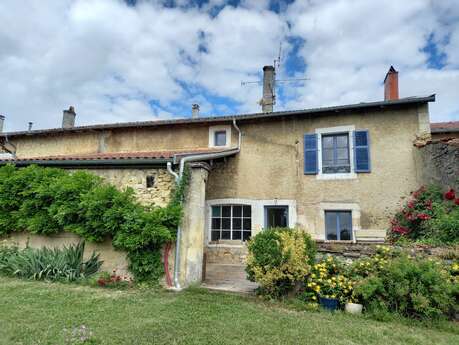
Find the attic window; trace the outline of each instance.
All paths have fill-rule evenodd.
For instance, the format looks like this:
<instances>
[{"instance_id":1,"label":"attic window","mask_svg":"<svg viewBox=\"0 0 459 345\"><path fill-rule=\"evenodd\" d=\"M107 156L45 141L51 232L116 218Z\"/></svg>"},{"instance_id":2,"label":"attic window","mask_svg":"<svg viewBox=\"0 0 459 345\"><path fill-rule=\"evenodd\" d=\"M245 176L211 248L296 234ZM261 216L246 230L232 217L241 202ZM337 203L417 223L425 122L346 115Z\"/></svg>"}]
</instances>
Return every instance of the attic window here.
<instances>
[{"instance_id":1,"label":"attic window","mask_svg":"<svg viewBox=\"0 0 459 345\"><path fill-rule=\"evenodd\" d=\"M146 187L149 188L153 188L155 184L155 177L152 175L147 175L146 178Z\"/></svg>"},{"instance_id":2,"label":"attic window","mask_svg":"<svg viewBox=\"0 0 459 345\"><path fill-rule=\"evenodd\" d=\"M226 146L226 131L216 131L214 134L214 146Z\"/></svg>"}]
</instances>

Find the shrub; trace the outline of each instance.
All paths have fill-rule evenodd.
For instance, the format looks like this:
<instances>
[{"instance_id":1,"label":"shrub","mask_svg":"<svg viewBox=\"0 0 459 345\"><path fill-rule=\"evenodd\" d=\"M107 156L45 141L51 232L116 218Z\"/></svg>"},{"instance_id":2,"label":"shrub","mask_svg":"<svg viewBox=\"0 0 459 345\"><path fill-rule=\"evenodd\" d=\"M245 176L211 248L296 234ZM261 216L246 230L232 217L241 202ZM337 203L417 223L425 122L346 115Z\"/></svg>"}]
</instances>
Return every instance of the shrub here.
<instances>
[{"instance_id":1,"label":"shrub","mask_svg":"<svg viewBox=\"0 0 459 345\"><path fill-rule=\"evenodd\" d=\"M6 275L37 280L62 280L73 281L77 279L91 276L98 271L102 263L99 259L99 255L93 252L90 258L84 262L83 258L84 248L84 242L78 243L80 244L67 246L60 249L57 248L51 249L45 247L40 249L26 248L22 250L7 248L0 249L0 272Z\"/></svg>"},{"instance_id":2,"label":"shrub","mask_svg":"<svg viewBox=\"0 0 459 345\"><path fill-rule=\"evenodd\" d=\"M304 277L309 273L310 265L314 259L316 251L315 245L310 236L301 230L284 228L273 228L261 232L251 239L248 244L249 254L247 258L247 271L249 280L259 283L261 291L265 294L272 297L278 297L286 294L290 291L294 289L297 284L304 281Z\"/></svg>"},{"instance_id":3,"label":"shrub","mask_svg":"<svg viewBox=\"0 0 459 345\"><path fill-rule=\"evenodd\" d=\"M352 293L355 282L346 275L347 271L345 264L333 256L326 256L312 267L310 274L306 277L304 290L300 297L302 299L307 301L318 302L319 297L336 298L342 303L352 300Z\"/></svg>"},{"instance_id":4,"label":"shrub","mask_svg":"<svg viewBox=\"0 0 459 345\"><path fill-rule=\"evenodd\" d=\"M435 318L449 312L454 305L453 296L453 285L450 280L450 276L446 270L442 269L441 264L435 261L419 258L411 258L406 255L402 255L389 261L385 268L380 269L377 274L371 274L359 282L355 288L355 294L360 297L366 309L371 312L379 313L388 311L398 313L404 316L419 318Z\"/></svg>"},{"instance_id":5,"label":"shrub","mask_svg":"<svg viewBox=\"0 0 459 345\"><path fill-rule=\"evenodd\" d=\"M59 169L31 166L19 169L11 165L0 167L0 236L15 231L26 231L39 234L50 234L65 231L73 232L88 241L98 242L111 237L115 248L127 251L131 269L137 280L152 279L157 280L162 269L159 254L162 245L175 238L176 230L182 215L182 202L188 181L188 169L173 195L171 203L166 207L146 207L136 202L133 189L120 190L104 182L103 179L85 171L72 173Z\"/></svg>"},{"instance_id":6,"label":"shrub","mask_svg":"<svg viewBox=\"0 0 459 345\"><path fill-rule=\"evenodd\" d=\"M115 269L111 274L107 272L101 272L95 283L97 286L102 287L120 289L131 287L133 282L131 278L125 276L121 276L116 273Z\"/></svg>"},{"instance_id":7,"label":"shrub","mask_svg":"<svg viewBox=\"0 0 459 345\"><path fill-rule=\"evenodd\" d=\"M459 243L459 234L456 230L459 223L459 208L455 200L455 192L451 188L447 193L442 193L440 188L435 186L423 187L412 193L410 198L398 213L397 212L391 222L391 227L388 238L394 242L403 239L427 242L435 244Z\"/></svg>"}]
</instances>

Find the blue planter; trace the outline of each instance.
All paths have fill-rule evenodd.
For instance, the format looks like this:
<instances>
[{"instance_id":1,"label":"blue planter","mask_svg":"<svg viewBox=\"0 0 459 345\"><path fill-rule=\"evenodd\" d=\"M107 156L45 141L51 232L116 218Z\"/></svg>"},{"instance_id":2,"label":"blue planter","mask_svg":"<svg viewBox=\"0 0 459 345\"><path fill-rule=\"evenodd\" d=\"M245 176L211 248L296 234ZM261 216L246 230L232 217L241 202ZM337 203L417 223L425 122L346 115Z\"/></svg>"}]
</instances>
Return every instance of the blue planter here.
<instances>
[{"instance_id":1,"label":"blue planter","mask_svg":"<svg viewBox=\"0 0 459 345\"><path fill-rule=\"evenodd\" d=\"M333 311L338 309L338 300L333 298L329 298L321 297L319 299L320 306L330 311Z\"/></svg>"}]
</instances>

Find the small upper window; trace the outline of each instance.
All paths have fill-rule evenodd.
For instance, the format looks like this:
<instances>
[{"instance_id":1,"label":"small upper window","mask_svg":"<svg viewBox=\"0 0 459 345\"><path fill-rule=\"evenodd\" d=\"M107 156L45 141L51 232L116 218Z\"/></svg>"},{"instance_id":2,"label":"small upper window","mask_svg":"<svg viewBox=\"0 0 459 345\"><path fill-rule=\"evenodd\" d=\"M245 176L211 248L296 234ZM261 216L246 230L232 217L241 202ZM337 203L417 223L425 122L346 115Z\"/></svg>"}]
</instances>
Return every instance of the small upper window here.
<instances>
[{"instance_id":1,"label":"small upper window","mask_svg":"<svg viewBox=\"0 0 459 345\"><path fill-rule=\"evenodd\" d=\"M226 146L226 131L216 131L214 134L214 146Z\"/></svg>"},{"instance_id":2,"label":"small upper window","mask_svg":"<svg viewBox=\"0 0 459 345\"><path fill-rule=\"evenodd\" d=\"M349 136L347 133L342 134L322 135L322 169L323 173L349 173L351 170L350 160L349 143Z\"/></svg>"},{"instance_id":3,"label":"small upper window","mask_svg":"<svg viewBox=\"0 0 459 345\"><path fill-rule=\"evenodd\" d=\"M351 211L325 211L325 217L326 239L329 240L352 240L352 215Z\"/></svg>"},{"instance_id":4,"label":"small upper window","mask_svg":"<svg viewBox=\"0 0 459 345\"><path fill-rule=\"evenodd\" d=\"M149 176L146 176L146 187L149 188L153 188L155 184L155 177L151 175L147 175Z\"/></svg>"}]
</instances>

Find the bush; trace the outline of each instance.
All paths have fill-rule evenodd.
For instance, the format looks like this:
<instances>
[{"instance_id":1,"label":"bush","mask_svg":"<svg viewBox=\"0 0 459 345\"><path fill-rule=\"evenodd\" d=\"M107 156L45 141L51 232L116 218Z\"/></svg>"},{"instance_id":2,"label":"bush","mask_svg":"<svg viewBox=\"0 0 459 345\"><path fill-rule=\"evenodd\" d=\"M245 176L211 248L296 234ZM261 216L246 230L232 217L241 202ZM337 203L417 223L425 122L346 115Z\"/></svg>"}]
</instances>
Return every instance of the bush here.
<instances>
[{"instance_id":1,"label":"bush","mask_svg":"<svg viewBox=\"0 0 459 345\"><path fill-rule=\"evenodd\" d=\"M353 300L352 297L353 287L356 283L346 275L347 271L346 266L344 263L332 256L326 256L312 267L310 274L305 278L305 287L300 297L303 300L308 301L317 302L319 297L334 298L338 299L342 303Z\"/></svg>"},{"instance_id":2,"label":"bush","mask_svg":"<svg viewBox=\"0 0 459 345\"><path fill-rule=\"evenodd\" d=\"M278 297L286 294L295 288L297 284L304 281L304 277L309 273L311 264L314 260L316 249L315 245L310 236L301 230L284 228L272 228L261 232L255 236L249 241L248 246L249 254L247 258L247 271L249 280L254 281L260 284L260 290L265 294L272 297Z\"/></svg>"},{"instance_id":3,"label":"bush","mask_svg":"<svg viewBox=\"0 0 459 345\"><path fill-rule=\"evenodd\" d=\"M394 242L403 239L426 242L433 244L454 244L459 243L459 232L457 231L459 222L459 200L452 189L445 193L442 193L440 188L435 186L423 187L412 193L410 198L398 213L397 212L391 222L391 227L388 238Z\"/></svg>"},{"instance_id":4,"label":"bush","mask_svg":"<svg viewBox=\"0 0 459 345\"><path fill-rule=\"evenodd\" d=\"M45 247L40 249L26 248L22 250L15 248L0 248L0 272L6 275L35 280L60 280L73 281L82 278L89 277L98 271L102 263L99 259L99 255L93 252L90 258L84 262L83 258L84 248L84 241L76 245L71 245L67 247L50 249Z\"/></svg>"},{"instance_id":5,"label":"bush","mask_svg":"<svg viewBox=\"0 0 459 345\"><path fill-rule=\"evenodd\" d=\"M11 165L0 167L0 236L15 231L26 231L38 234L50 234L66 231L73 232L88 241L99 242L111 237L116 248L127 251L131 269L137 280L152 279L157 280L162 269L159 254L161 248L165 243L174 239L182 214L181 204L188 180L188 171L186 170L183 178L172 198L171 203L166 207L149 208L138 203L135 199L133 190L128 188L122 191L104 182L103 179L85 171L72 173L59 169L34 166L18 169Z\"/></svg>"},{"instance_id":6,"label":"bush","mask_svg":"<svg viewBox=\"0 0 459 345\"><path fill-rule=\"evenodd\" d=\"M437 318L451 311L454 305L453 292L453 285L451 281L451 277L446 270L442 269L441 264L436 261L418 258L411 258L406 255L402 255L389 261L385 267L381 268L377 274L371 274L356 285L354 293L360 297L366 309L371 312L376 313L394 312L407 317L424 318Z\"/></svg>"}]
</instances>

